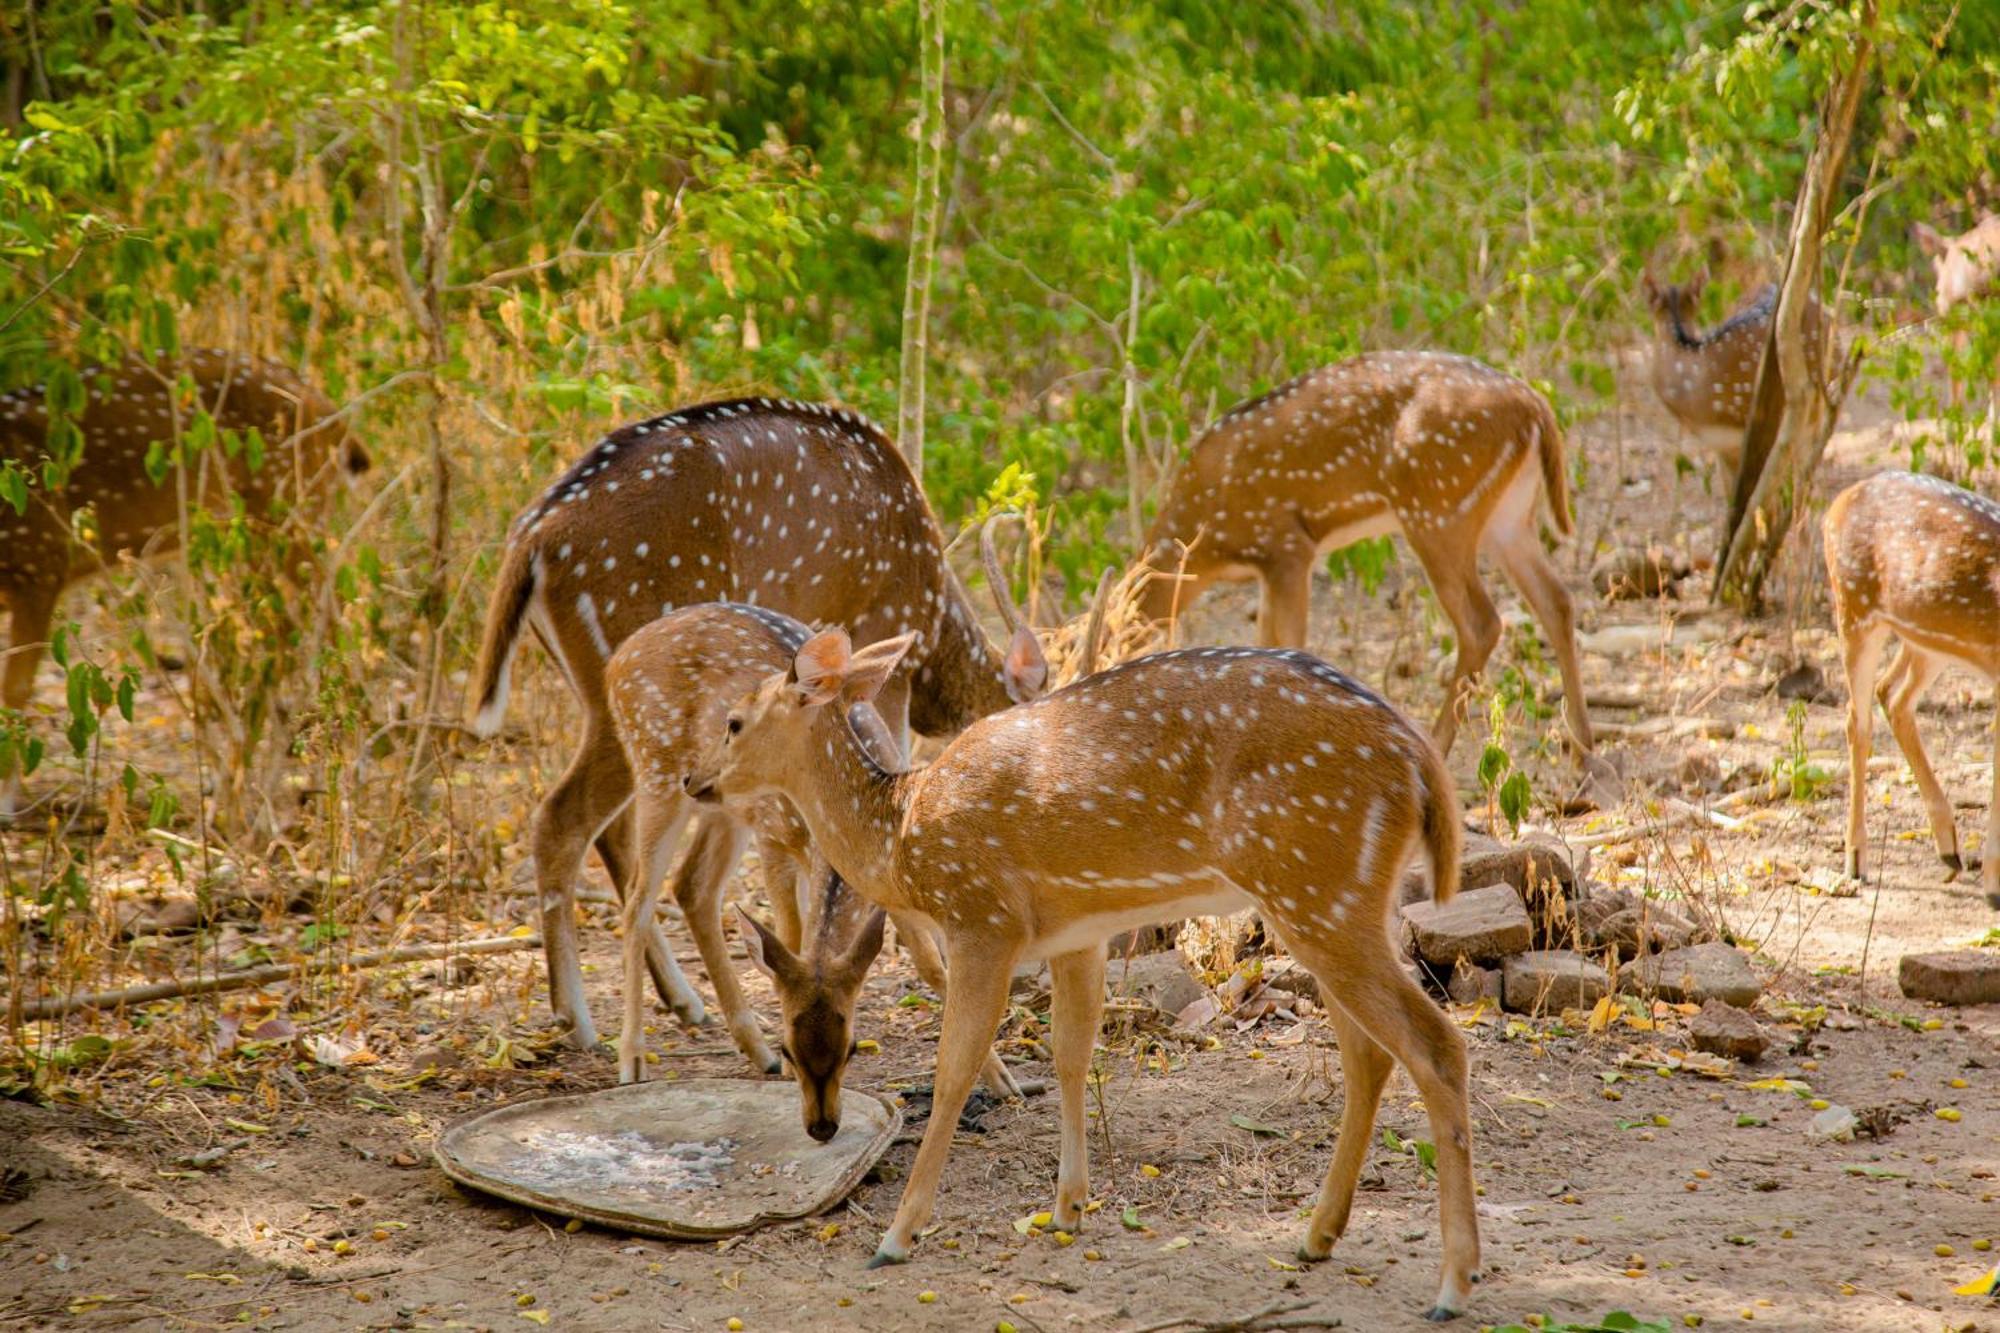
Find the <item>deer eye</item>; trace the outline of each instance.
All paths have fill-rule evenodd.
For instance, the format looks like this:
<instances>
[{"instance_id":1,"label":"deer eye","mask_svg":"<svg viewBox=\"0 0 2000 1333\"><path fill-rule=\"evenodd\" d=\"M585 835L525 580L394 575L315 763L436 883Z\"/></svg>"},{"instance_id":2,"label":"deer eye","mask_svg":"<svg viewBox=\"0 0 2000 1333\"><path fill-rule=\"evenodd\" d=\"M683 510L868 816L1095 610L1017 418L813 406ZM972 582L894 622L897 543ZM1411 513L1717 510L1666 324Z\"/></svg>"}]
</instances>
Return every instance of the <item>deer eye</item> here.
<instances>
[{"instance_id":1,"label":"deer eye","mask_svg":"<svg viewBox=\"0 0 2000 1333\"><path fill-rule=\"evenodd\" d=\"M743 726L743 722L741 718L736 716L731 716L727 722L727 732L730 736L734 736L740 733Z\"/></svg>"}]
</instances>

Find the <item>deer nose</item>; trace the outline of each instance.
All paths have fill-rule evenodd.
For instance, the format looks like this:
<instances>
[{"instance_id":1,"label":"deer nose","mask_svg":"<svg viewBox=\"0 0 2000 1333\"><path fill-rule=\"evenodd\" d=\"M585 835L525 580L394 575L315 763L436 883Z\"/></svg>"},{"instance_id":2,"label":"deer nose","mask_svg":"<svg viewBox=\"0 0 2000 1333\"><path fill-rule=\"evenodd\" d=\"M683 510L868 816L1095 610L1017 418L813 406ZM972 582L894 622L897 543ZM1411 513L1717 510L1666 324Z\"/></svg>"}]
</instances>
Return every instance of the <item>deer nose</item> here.
<instances>
[{"instance_id":1,"label":"deer nose","mask_svg":"<svg viewBox=\"0 0 2000 1333\"><path fill-rule=\"evenodd\" d=\"M814 1120L807 1126L807 1131L811 1138L820 1143L830 1142L838 1132L839 1124L836 1119L822 1117Z\"/></svg>"},{"instance_id":2,"label":"deer nose","mask_svg":"<svg viewBox=\"0 0 2000 1333\"><path fill-rule=\"evenodd\" d=\"M684 776L682 786L687 795L698 802L705 803L713 803L718 799L711 782L691 773Z\"/></svg>"}]
</instances>

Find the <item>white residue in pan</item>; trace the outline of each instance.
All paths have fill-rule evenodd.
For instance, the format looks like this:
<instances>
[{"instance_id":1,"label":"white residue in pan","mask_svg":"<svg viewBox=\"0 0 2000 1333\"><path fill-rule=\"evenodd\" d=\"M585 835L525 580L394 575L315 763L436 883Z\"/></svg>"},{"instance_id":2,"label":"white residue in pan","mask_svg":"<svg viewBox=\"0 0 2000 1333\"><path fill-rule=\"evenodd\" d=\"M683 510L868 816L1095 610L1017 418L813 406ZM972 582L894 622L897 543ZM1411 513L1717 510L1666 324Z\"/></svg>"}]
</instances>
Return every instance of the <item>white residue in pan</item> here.
<instances>
[{"instance_id":1,"label":"white residue in pan","mask_svg":"<svg viewBox=\"0 0 2000 1333\"><path fill-rule=\"evenodd\" d=\"M525 1157L532 1161L534 1176L555 1185L616 1182L622 1186L658 1191L718 1189L723 1175L732 1164L736 1140L726 1137L709 1141L659 1143L633 1130L607 1135L561 1130L531 1130L517 1139Z\"/></svg>"}]
</instances>

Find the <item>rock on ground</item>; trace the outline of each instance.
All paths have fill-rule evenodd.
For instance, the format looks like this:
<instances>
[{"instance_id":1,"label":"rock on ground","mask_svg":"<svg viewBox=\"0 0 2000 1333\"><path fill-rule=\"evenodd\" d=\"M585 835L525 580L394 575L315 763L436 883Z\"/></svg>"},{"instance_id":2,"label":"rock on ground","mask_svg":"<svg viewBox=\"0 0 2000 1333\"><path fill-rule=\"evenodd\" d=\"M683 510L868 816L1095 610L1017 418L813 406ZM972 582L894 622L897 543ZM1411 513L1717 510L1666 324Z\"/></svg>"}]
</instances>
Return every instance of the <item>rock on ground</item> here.
<instances>
[{"instance_id":1,"label":"rock on ground","mask_svg":"<svg viewBox=\"0 0 2000 1333\"><path fill-rule=\"evenodd\" d=\"M1436 966L1449 966L1462 957L1477 963L1488 963L1532 947L1532 924L1517 892L1510 886L1502 884L1463 892L1448 903L1417 902L1402 907L1402 915L1415 939L1417 957Z\"/></svg>"},{"instance_id":2,"label":"rock on ground","mask_svg":"<svg viewBox=\"0 0 2000 1333\"><path fill-rule=\"evenodd\" d=\"M1176 1015L1208 994L1206 987L1192 975L1185 960L1177 949L1166 952L1140 955L1125 959L1112 960L1107 964L1106 981L1112 993L1142 1000L1168 1015Z\"/></svg>"},{"instance_id":3,"label":"rock on ground","mask_svg":"<svg viewBox=\"0 0 2000 1333\"><path fill-rule=\"evenodd\" d=\"M1625 889L1602 890L1572 905L1581 947L1594 955L1613 950L1622 961L1647 953L1684 948L1696 942L1700 931L1680 916Z\"/></svg>"},{"instance_id":4,"label":"rock on ground","mask_svg":"<svg viewBox=\"0 0 2000 1333\"><path fill-rule=\"evenodd\" d=\"M1752 1005L1762 992L1762 985L1743 953L1726 943L1715 941L1674 950L1641 960L1625 974L1630 981L1670 1002L1704 1003L1713 997L1742 1009Z\"/></svg>"},{"instance_id":5,"label":"rock on ground","mask_svg":"<svg viewBox=\"0 0 2000 1333\"><path fill-rule=\"evenodd\" d=\"M1719 999L1708 999L1690 1025L1692 1044L1696 1050L1748 1061L1758 1060L1767 1048L1768 1040L1759 1025L1750 1014Z\"/></svg>"},{"instance_id":6,"label":"rock on ground","mask_svg":"<svg viewBox=\"0 0 2000 1333\"><path fill-rule=\"evenodd\" d=\"M1951 1005L2000 1003L2000 951L1980 950L1955 951L1904 955L1899 963L1899 984L1903 994L1911 998Z\"/></svg>"},{"instance_id":7,"label":"rock on ground","mask_svg":"<svg viewBox=\"0 0 2000 1333\"><path fill-rule=\"evenodd\" d=\"M1498 1002L1502 996L1503 975L1500 969L1479 966L1461 959L1454 966L1452 975L1447 985L1447 993L1454 1003L1471 1004L1488 999Z\"/></svg>"},{"instance_id":8,"label":"rock on ground","mask_svg":"<svg viewBox=\"0 0 2000 1333\"><path fill-rule=\"evenodd\" d=\"M1508 957L1503 968L1502 994L1505 1007L1516 1012L1558 1011L1567 1008L1589 1008L1610 991L1610 980L1603 967L1570 950L1539 950Z\"/></svg>"}]
</instances>

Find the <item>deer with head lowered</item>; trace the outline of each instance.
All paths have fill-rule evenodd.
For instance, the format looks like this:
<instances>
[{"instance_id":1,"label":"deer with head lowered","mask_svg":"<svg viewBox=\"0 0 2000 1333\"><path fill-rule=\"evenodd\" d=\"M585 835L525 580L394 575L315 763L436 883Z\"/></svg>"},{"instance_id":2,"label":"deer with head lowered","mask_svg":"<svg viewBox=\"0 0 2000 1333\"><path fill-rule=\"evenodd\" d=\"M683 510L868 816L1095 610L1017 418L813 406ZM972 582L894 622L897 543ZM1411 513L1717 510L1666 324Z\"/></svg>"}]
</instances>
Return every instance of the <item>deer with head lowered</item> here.
<instances>
[{"instance_id":1,"label":"deer with head lowered","mask_svg":"<svg viewBox=\"0 0 2000 1333\"><path fill-rule=\"evenodd\" d=\"M1861 481L1836 496L1823 519L1824 551L1849 690L1847 729L1850 766L1845 873L1858 880L1863 874L1867 761L1871 748L1876 679L1884 647L1893 635L1903 647L1878 693L1896 738L1922 793L1938 854L1954 878L1964 867L1951 805L1927 760L1916 724L1916 703L1941 670L1952 663L1970 668L2000 685L2000 504L1937 477L1891 471ZM2000 697L1996 697L1993 735L1995 762L1981 882L1990 905L2000 909Z\"/></svg>"},{"instance_id":2,"label":"deer with head lowered","mask_svg":"<svg viewBox=\"0 0 2000 1333\"><path fill-rule=\"evenodd\" d=\"M286 506L319 506L340 476L366 470L369 456L347 432L332 402L285 366L246 355L203 348L176 359L131 358L82 370L83 407L73 418L82 439L81 455L58 491L32 486L25 514L0 507L0 602L10 610L9 644L0 678L0 708L25 708L63 590L71 583L112 566L124 555L157 555L178 543L183 497L189 505L224 510L237 498L253 518L269 517ZM34 472L48 446L50 419L43 387L0 394L0 458ZM245 447L200 450L186 463L186 495L171 473L157 484L147 470L156 446L178 444L200 412ZM0 818L10 812L19 775L0 775ZM93 544L79 542L74 518L87 509L95 530Z\"/></svg>"},{"instance_id":3,"label":"deer with head lowered","mask_svg":"<svg viewBox=\"0 0 2000 1333\"><path fill-rule=\"evenodd\" d=\"M1306 653L1245 648L1180 650L1134 659L966 729L926 769L899 773L877 763L846 722L847 710L883 686L912 645L903 635L854 651L846 634L831 629L808 638L792 662L730 708L685 784L697 801L784 794L799 811L819 848L849 884L879 906L928 918L942 933L949 976L930 1119L895 1217L873 1262L902 1262L929 1217L956 1121L1007 1005L1009 978L1018 960L1049 959L1053 985L1051 1043L1062 1102L1055 1225L1075 1229L1088 1196L1085 1083L1102 1008L1107 938L1142 925L1253 906L1319 982L1340 1047L1347 1093L1336 1151L1300 1252L1322 1259L1345 1227L1385 1078L1400 1061L1422 1092L1437 1147L1445 1270L1432 1315L1446 1318L1462 1309L1479 1263L1465 1046L1455 1026L1402 970L1386 926L1405 867L1420 846L1431 863L1440 900L1456 892L1461 838L1455 789L1434 744L1382 700Z\"/></svg>"},{"instance_id":4,"label":"deer with head lowered","mask_svg":"<svg viewBox=\"0 0 2000 1333\"><path fill-rule=\"evenodd\" d=\"M1643 290L1659 331L1652 359L1652 385L1663 405L1701 449L1716 456L1730 482L1740 469L1742 446L1752 407L1761 360L1778 305L1778 287L1769 283L1756 290L1720 324L1704 333L1689 326L1707 281L1700 273L1684 285L1662 285L1649 273L1643 277ZM1807 304L1804 329L1810 356L1816 365L1824 334L1824 313L1816 295Z\"/></svg>"},{"instance_id":5,"label":"deer with head lowered","mask_svg":"<svg viewBox=\"0 0 2000 1333\"><path fill-rule=\"evenodd\" d=\"M620 744L607 693L606 665L619 645L660 616L694 603L728 601L774 608L801 620L848 625L865 634L915 634L908 672L887 684L879 704L891 733L945 734L1040 691L1047 669L1032 633L1018 633L1005 653L990 644L945 557L941 532L904 460L880 429L856 413L816 404L764 398L704 404L624 427L597 444L514 521L489 604L473 693L474 731L490 736L505 716L513 654L529 628L561 669L586 714L580 743L567 771L534 812L533 847L553 1010L579 1047L596 1044L583 989L573 905L574 883L593 842L620 894L633 882L632 770ZM657 992L684 1022L702 1022L704 1012L650 914L638 925ZM742 842L740 824L727 818L695 818L685 863L724 883ZM800 946L788 858L773 857L771 897L789 946ZM759 1069L773 1062L752 1028L737 1033ZM919 960L930 941L907 935Z\"/></svg>"},{"instance_id":6,"label":"deer with head lowered","mask_svg":"<svg viewBox=\"0 0 2000 1333\"><path fill-rule=\"evenodd\" d=\"M1571 598L1541 547L1535 517L1544 496L1557 532L1571 532L1562 435L1549 402L1531 386L1470 358L1426 352L1379 352L1323 367L1228 412L1196 441L1150 528L1141 557L1158 576L1142 591L1141 610L1155 621L1168 619L1216 579L1255 577L1262 582L1258 637L1265 647L1305 647L1312 571L1322 553L1364 538L1399 532L1417 557L1457 634L1454 681L1432 730L1440 749L1450 752L1464 699L1499 641L1502 622L1477 572L1481 551L1495 558L1540 621L1560 666L1569 731L1584 752L1593 746L1575 641Z\"/></svg>"}]
</instances>

